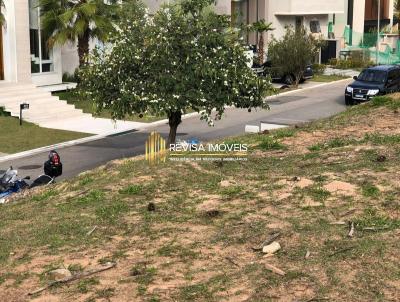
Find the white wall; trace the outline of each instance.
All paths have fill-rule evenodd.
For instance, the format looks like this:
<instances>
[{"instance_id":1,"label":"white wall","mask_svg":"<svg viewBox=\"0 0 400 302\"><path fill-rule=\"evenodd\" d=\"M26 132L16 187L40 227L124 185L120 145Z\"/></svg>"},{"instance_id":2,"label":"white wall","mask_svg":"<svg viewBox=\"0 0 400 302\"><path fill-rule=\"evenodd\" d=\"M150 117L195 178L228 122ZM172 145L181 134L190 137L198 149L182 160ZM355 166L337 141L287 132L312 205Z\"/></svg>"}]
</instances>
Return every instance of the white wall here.
<instances>
[{"instance_id":1,"label":"white wall","mask_svg":"<svg viewBox=\"0 0 400 302\"><path fill-rule=\"evenodd\" d=\"M31 82L30 73L30 59L29 55L30 51L29 30L29 17L28 0L5 0L4 2L6 9L4 12L6 23L3 29L3 46L4 56L5 76L5 80L11 82Z\"/></svg>"}]
</instances>

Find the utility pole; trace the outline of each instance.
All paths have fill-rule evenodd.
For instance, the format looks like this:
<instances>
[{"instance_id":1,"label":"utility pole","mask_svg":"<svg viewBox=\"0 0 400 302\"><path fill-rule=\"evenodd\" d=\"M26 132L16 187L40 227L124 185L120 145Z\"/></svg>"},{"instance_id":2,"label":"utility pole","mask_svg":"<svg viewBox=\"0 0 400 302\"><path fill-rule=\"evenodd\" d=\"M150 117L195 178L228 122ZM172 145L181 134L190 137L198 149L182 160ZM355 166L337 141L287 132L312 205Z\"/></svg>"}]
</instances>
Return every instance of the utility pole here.
<instances>
[{"instance_id":1,"label":"utility pole","mask_svg":"<svg viewBox=\"0 0 400 302\"><path fill-rule=\"evenodd\" d=\"M377 37L376 54L376 64L379 65L379 53L380 35L380 26L381 4L381 0L377 0L378 2L378 10L377 27Z\"/></svg>"}]
</instances>

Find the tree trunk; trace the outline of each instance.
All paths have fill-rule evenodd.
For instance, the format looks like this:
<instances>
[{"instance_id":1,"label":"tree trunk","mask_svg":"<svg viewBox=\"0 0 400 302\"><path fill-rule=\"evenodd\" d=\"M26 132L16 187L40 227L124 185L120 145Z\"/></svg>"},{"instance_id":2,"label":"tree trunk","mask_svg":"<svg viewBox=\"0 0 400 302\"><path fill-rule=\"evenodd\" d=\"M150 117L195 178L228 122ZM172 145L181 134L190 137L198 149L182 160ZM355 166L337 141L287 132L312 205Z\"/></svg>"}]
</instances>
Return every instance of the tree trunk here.
<instances>
[{"instance_id":1,"label":"tree trunk","mask_svg":"<svg viewBox=\"0 0 400 302\"><path fill-rule=\"evenodd\" d=\"M182 121L182 115L180 111L176 112L170 112L168 115L170 130L168 140L168 148L170 144L174 144L176 141L177 128Z\"/></svg>"},{"instance_id":2,"label":"tree trunk","mask_svg":"<svg viewBox=\"0 0 400 302\"><path fill-rule=\"evenodd\" d=\"M301 73L299 73L295 75L295 79L293 80L295 80L294 85L295 88L298 88L300 82L303 76L303 73L299 74Z\"/></svg>"},{"instance_id":3,"label":"tree trunk","mask_svg":"<svg viewBox=\"0 0 400 302\"><path fill-rule=\"evenodd\" d=\"M86 63L86 59L89 53L89 46L90 34L88 28L83 35L82 37L78 37L78 49L79 63L79 67L81 67Z\"/></svg>"},{"instance_id":4,"label":"tree trunk","mask_svg":"<svg viewBox=\"0 0 400 302\"><path fill-rule=\"evenodd\" d=\"M259 63L261 66L264 62L264 42L263 33L260 33L260 36L258 48Z\"/></svg>"}]
</instances>

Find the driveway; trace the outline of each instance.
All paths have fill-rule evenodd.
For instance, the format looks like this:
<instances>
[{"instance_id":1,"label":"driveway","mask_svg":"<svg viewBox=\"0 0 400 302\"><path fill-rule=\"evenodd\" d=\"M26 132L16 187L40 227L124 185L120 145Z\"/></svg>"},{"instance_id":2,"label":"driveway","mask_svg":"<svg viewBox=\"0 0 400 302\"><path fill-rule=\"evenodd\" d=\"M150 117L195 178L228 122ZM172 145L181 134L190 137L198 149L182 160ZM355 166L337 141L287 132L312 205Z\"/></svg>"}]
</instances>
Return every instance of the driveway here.
<instances>
[{"instance_id":1,"label":"driveway","mask_svg":"<svg viewBox=\"0 0 400 302\"><path fill-rule=\"evenodd\" d=\"M250 113L247 110L228 108L223 119L215 123L215 127L210 127L196 116L184 120L178 130L178 139L198 138L203 141L218 139L225 137L244 134L245 125L258 125L262 122L274 124L293 125L331 116L346 109L343 95L347 82L342 81L318 88L297 91L289 95L279 96L270 100L270 110L257 110ZM143 154L145 150L144 145L149 133L154 130L166 137L168 133L168 126L166 124L147 129L104 138L100 140L64 148L59 150L64 166L64 174L60 179L70 178L80 173L99 166L111 160ZM47 156L47 152L9 162L0 162L0 170L4 170L11 165L19 169L20 177L29 175L33 177L42 173L42 166Z\"/></svg>"}]
</instances>

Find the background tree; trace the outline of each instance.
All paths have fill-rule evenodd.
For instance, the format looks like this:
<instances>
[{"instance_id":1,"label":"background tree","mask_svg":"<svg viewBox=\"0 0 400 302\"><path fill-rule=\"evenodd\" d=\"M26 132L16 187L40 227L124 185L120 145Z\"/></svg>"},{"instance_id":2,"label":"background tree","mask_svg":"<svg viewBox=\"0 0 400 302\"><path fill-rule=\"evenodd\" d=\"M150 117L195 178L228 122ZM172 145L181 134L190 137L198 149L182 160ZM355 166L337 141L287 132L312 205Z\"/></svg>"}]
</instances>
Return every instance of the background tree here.
<instances>
[{"instance_id":1,"label":"background tree","mask_svg":"<svg viewBox=\"0 0 400 302\"><path fill-rule=\"evenodd\" d=\"M187 0L161 8L153 17L149 17L141 5L129 3L129 16L124 16L118 27L118 33L111 40L112 48L101 51L96 49L89 63L81 72L81 92L93 101L97 110L111 109L113 118L122 118L135 113L160 115L164 114L168 117L170 129L168 141L173 144L176 139L177 128L181 122L182 115L189 110L201 113L201 119L212 125L214 120L222 118L226 105L249 109L257 107L268 108L263 99L266 94L273 89L266 79L258 78L247 65L248 61L238 36L230 30L230 22L228 17L218 15L206 8L215 1L212 0Z\"/></svg>"},{"instance_id":2,"label":"background tree","mask_svg":"<svg viewBox=\"0 0 400 302\"><path fill-rule=\"evenodd\" d=\"M286 28L286 32L282 39L280 40L273 39L269 45L269 59L273 62L274 66L272 67L279 69L279 73L293 76L294 86L297 87L303 76L303 74L307 66L313 62L320 49L323 45L323 42L314 38L311 34L307 33L306 29L303 27L296 30L291 26Z\"/></svg>"},{"instance_id":3,"label":"background tree","mask_svg":"<svg viewBox=\"0 0 400 302\"><path fill-rule=\"evenodd\" d=\"M257 42L257 47L259 64L262 65L264 62L264 56L265 52L264 47L264 33L275 30L272 27L272 23L266 23L264 19L258 21L253 23L250 27L250 30L255 32L259 34L259 39Z\"/></svg>"},{"instance_id":4,"label":"background tree","mask_svg":"<svg viewBox=\"0 0 400 302\"><path fill-rule=\"evenodd\" d=\"M3 13L4 12L2 12L5 7L4 2L3 0L0 0L0 28L5 22L5 17Z\"/></svg>"},{"instance_id":5,"label":"background tree","mask_svg":"<svg viewBox=\"0 0 400 302\"><path fill-rule=\"evenodd\" d=\"M113 23L113 12L117 9L116 0L107 1L101 0L39 0L39 5L41 9L41 23L42 29L48 38L48 44L50 48L56 45L63 45L68 42L77 43L77 48L80 67L85 63L85 58L89 53L89 44L91 39L95 39L102 42L106 41L107 39L114 30Z\"/></svg>"},{"instance_id":6,"label":"background tree","mask_svg":"<svg viewBox=\"0 0 400 302\"><path fill-rule=\"evenodd\" d=\"M394 3L394 17L398 23L397 23L398 29L398 33L400 36L400 22L399 24L400 20L400 0L395 0Z\"/></svg>"}]
</instances>

